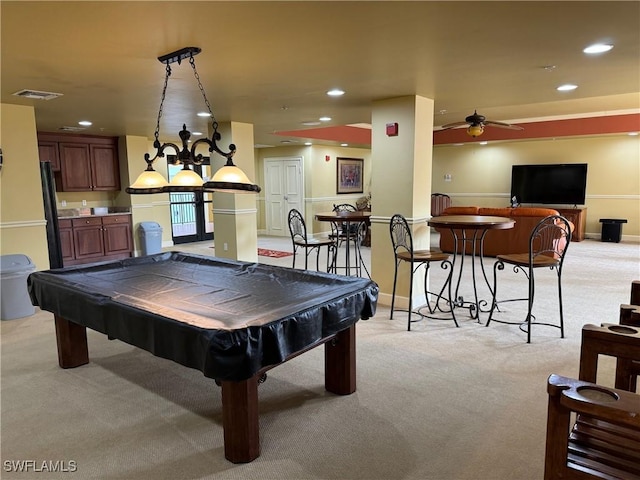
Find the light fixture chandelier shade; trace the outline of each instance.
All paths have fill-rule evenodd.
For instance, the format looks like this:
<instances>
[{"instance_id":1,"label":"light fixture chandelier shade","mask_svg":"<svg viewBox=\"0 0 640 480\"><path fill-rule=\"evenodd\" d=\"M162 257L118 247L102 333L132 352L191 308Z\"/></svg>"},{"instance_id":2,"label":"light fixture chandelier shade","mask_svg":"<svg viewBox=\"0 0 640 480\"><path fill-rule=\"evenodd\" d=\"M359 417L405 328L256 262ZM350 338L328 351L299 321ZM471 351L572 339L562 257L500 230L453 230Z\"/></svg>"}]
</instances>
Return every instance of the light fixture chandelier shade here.
<instances>
[{"instance_id":1,"label":"light fixture chandelier shade","mask_svg":"<svg viewBox=\"0 0 640 480\"><path fill-rule=\"evenodd\" d=\"M233 164L232 158L236 150L235 144L229 144L229 152L224 152L216 144L221 138L215 118L195 66L194 56L202 51L197 47L186 47L182 49L157 58L161 63L166 64L166 71L164 85L158 113L153 146L157 149L153 159L147 152L144 157L148 167L129 188L125 189L128 194L145 194L175 192L218 191L224 191L232 193L256 193L261 191L260 187L252 183L244 173ZM188 58L212 121L213 132L210 138L202 138L195 140L189 149L189 142L191 135L184 123L179 135L182 147L172 143L161 143L159 139L159 127L169 78L171 74L170 64L176 62L180 64L182 60ZM215 152L227 159L225 166L221 168L227 172L232 171L236 173L233 177L228 177L228 173L214 175L214 179L203 186L203 179L188 166L202 165L206 158L201 154L196 154L196 148L203 143L207 145L209 152ZM157 159L166 157L164 151L168 146L177 152L175 163L184 165L183 169L168 183L152 166Z\"/></svg>"},{"instance_id":2,"label":"light fixture chandelier shade","mask_svg":"<svg viewBox=\"0 0 640 480\"><path fill-rule=\"evenodd\" d=\"M218 170L210 181L204 183L203 188L206 191L222 191L230 193L256 193L260 192L260 187L252 183L241 169L236 166L228 159L227 164Z\"/></svg>"},{"instance_id":3,"label":"light fixture chandelier shade","mask_svg":"<svg viewBox=\"0 0 640 480\"><path fill-rule=\"evenodd\" d=\"M148 194L159 193L163 193L165 188L169 186L169 185L165 178L159 173L154 170L149 163L148 168L140 174L136 180L126 191L132 190L136 193L144 193Z\"/></svg>"},{"instance_id":4,"label":"light fixture chandelier shade","mask_svg":"<svg viewBox=\"0 0 640 480\"><path fill-rule=\"evenodd\" d=\"M171 187L175 191L192 191L194 188L201 189L203 184L203 179L197 173L192 170L185 164L184 168L180 172L174 176L169 184L170 189Z\"/></svg>"}]
</instances>

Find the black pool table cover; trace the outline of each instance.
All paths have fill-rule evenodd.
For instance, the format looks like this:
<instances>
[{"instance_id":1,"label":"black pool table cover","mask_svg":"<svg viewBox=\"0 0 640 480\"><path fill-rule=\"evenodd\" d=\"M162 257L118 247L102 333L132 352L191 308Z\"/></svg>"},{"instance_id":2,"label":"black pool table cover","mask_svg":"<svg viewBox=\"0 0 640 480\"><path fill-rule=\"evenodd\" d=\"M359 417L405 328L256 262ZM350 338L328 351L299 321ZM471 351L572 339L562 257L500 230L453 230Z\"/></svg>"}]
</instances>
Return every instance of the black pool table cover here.
<instances>
[{"instance_id":1,"label":"black pool table cover","mask_svg":"<svg viewBox=\"0 0 640 480\"><path fill-rule=\"evenodd\" d=\"M252 377L263 368L280 364L291 355L314 346L323 339L375 315L379 287L370 280L176 252L168 252L113 262L77 266L32 273L28 279L28 289L33 304L69 321L82 325L186 366L201 370L205 376L222 381L241 381Z\"/></svg>"}]
</instances>

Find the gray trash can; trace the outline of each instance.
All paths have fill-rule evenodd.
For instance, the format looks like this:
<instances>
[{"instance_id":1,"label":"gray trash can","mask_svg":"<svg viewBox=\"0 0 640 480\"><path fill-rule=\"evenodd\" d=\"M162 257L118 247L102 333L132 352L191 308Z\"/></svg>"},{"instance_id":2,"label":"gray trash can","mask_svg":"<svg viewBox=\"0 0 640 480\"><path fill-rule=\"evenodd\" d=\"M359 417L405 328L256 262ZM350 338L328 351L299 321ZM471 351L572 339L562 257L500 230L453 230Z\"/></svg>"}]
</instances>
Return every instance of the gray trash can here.
<instances>
[{"instance_id":1,"label":"gray trash can","mask_svg":"<svg viewBox=\"0 0 640 480\"><path fill-rule=\"evenodd\" d=\"M138 230L143 255L149 255L159 253L162 251L162 228L157 222L140 222Z\"/></svg>"},{"instance_id":2,"label":"gray trash can","mask_svg":"<svg viewBox=\"0 0 640 480\"><path fill-rule=\"evenodd\" d=\"M0 281L1 285L0 302L0 320L8 320L30 316L35 313L35 308L32 304L28 293L27 284L27 277L37 269L28 256L20 254L0 255Z\"/></svg>"}]
</instances>

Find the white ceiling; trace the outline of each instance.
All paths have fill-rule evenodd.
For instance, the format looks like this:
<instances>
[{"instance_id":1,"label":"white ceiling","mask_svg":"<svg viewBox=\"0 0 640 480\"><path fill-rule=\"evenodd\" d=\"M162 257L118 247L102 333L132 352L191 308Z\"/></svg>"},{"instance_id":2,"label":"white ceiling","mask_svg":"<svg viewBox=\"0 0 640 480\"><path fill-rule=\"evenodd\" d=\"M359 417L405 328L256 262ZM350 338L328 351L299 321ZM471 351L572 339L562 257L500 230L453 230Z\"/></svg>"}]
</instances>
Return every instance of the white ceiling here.
<instances>
[{"instance_id":1,"label":"white ceiling","mask_svg":"<svg viewBox=\"0 0 640 480\"><path fill-rule=\"evenodd\" d=\"M203 49L195 61L217 120L253 123L256 144L277 145L284 139L273 132L308 128L301 124L328 114L331 126L370 122L372 101L407 95L418 95L435 99L435 126L458 121L476 109L490 120L509 121L558 116L579 116L640 109L640 1L539 2L382 1L190 2L143 1L139 2L14 2L2 0L1 5L1 102L35 106L38 131L52 131L88 119L94 123L84 133L112 135L153 135L164 77L164 67L156 57L189 45ZM183 122L193 131L207 131L206 123L194 114L206 109L188 63L174 64L161 124L161 137L176 139ZM22 88L63 93L62 97L47 101L22 99L11 95ZM582 53L583 47L595 42L610 42L616 46L608 53L590 57ZM562 83L576 83L579 89L561 94L555 88ZM327 97L326 91L337 86L347 92L340 98Z\"/></svg>"}]
</instances>

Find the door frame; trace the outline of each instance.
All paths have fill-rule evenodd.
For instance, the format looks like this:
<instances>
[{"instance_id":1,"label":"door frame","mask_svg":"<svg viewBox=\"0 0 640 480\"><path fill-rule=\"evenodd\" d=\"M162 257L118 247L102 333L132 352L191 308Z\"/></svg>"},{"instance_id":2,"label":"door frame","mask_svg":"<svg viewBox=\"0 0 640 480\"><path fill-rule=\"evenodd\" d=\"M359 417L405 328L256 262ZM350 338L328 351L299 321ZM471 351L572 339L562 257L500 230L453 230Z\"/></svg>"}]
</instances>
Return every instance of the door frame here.
<instances>
[{"instance_id":1,"label":"door frame","mask_svg":"<svg viewBox=\"0 0 640 480\"><path fill-rule=\"evenodd\" d=\"M295 156L288 156L268 157L264 158L263 170L264 174L265 222L267 235L290 236L288 228L288 213L290 209L295 208L304 214L305 193L304 174L304 157L300 155ZM273 187L271 184L268 172L269 165L277 162L283 164L286 162L295 162L297 165L297 186L299 184L298 201L293 202L289 202L285 195L284 201L280 210L280 221L282 222L283 228L281 232L273 229L272 208L270 197Z\"/></svg>"},{"instance_id":2,"label":"door frame","mask_svg":"<svg viewBox=\"0 0 640 480\"><path fill-rule=\"evenodd\" d=\"M213 240L214 236L213 230L207 233L207 216L205 211L213 201L211 193L193 192L193 201L172 201L172 195L180 195L180 193L169 193L169 206L170 210L172 239L174 244L179 244L190 243L209 240ZM174 206L181 205L193 209L195 231L190 234L176 236L174 230ZM203 165L210 169L209 158L205 157L202 165L194 165L193 170L199 175L203 176ZM167 155L167 159L168 167L172 166L181 168L183 166L174 164L175 155Z\"/></svg>"}]
</instances>

